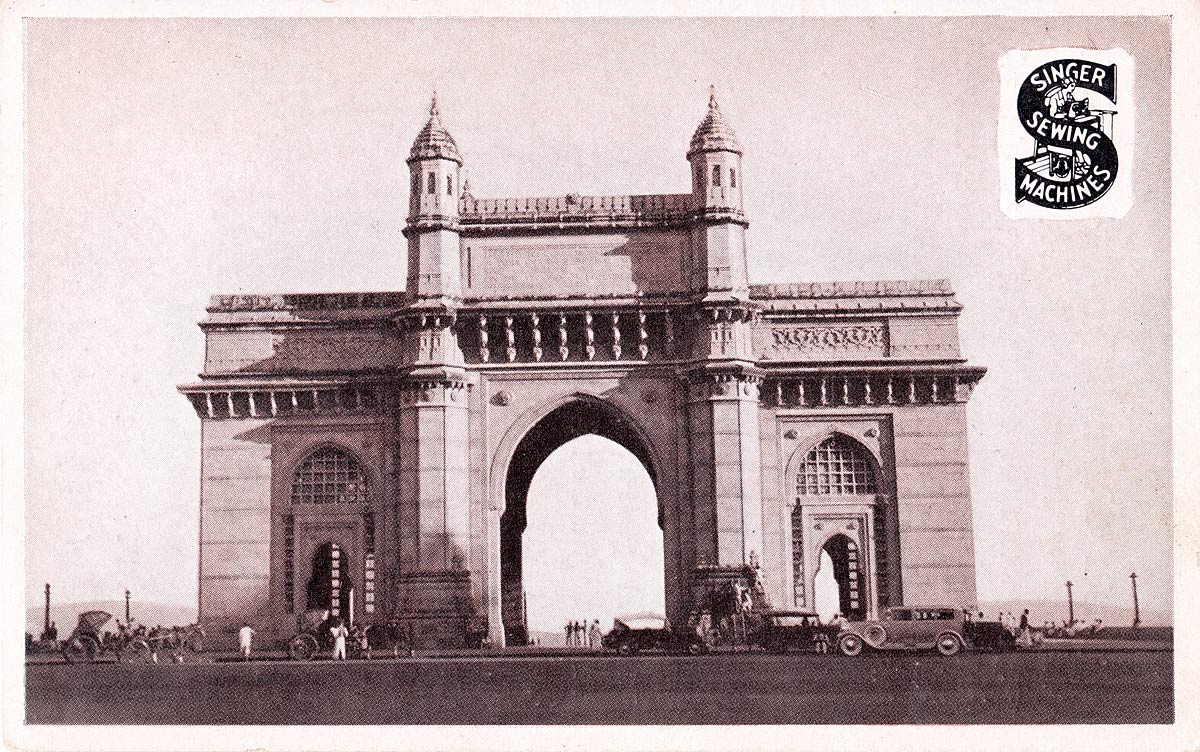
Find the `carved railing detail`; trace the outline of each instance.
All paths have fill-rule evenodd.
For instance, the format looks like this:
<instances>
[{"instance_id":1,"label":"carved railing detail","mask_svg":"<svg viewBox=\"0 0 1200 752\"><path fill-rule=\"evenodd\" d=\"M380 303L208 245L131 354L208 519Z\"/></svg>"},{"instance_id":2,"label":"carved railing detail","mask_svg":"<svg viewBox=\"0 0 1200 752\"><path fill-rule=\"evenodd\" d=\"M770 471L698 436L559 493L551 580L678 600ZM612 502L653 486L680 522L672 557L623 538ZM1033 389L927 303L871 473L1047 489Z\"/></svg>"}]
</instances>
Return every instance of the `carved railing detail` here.
<instances>
[{"instance_id":1,"label":"carved railing detail","mask_svg":"<svg viewBox=\"0 0 1200 752\"><path fill-rule=\"evenodd\" d=\"M469 364L512 363L544 363L547 359L547 348L552 342L559 362L642 362L683 357L688 354L679 350L675 330L678 313L666 308L628 306L624 307L517 310L460 311L457 328L464 354ZM502 356L497 357L492 342L503 343Z\"/></svg>"}]
</instances>

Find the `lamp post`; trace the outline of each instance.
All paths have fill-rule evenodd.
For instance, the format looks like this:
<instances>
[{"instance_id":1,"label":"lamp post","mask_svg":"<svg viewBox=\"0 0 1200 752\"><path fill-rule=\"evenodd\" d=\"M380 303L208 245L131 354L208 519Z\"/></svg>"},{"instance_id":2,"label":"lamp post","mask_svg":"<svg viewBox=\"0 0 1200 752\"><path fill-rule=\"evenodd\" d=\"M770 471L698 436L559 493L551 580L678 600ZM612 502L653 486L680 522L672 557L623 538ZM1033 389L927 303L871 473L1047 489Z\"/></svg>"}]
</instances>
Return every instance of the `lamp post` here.
<instances>
[{"instance_id":1,"label":"lamp post","mask_svg":"<svg viewBox=\"0 0 1200 752\"><path fill-rule=\"evenodd\" d=\"M1138 572L1129 572L1129 584L1133 584L1133 624L1134 628L1138 627L1141 623L1141 613L1138 609Z\"/></svg>"},{"instance_id":2,"label":"lamp post","mask_svg":"<svg viewBox=\"0 0 1200 752\"><path fill-rule=\"evenodd\" d=\"M46 583L44 589L44 625L43 634L49 633L50 623L50 595L51 587L49 583Z\"/></svg>"},{"instance_id":3,"label":"lamp post","mask_svg":"<svg viewBox=\"0 0 1200 752\"><path fill-rule=\"evenodd\" d=\"M130 592L127 588L124 593L125 597L125 620L127 626L130 622Z\"/></svg>"},{"instance_id":4,"label":"lamp post","mask_svg":"<svg viewBox=\"0 0 1200 752\"><path fill-rule=\"evenodd\" d=\"M1069 613L1068 626L1073 626L1075 622L1073 606L1073 595L1072 590L1073 584L1069 579L1066 583L1068 598L1068 603Z\"/></svg>"}]
</instances>

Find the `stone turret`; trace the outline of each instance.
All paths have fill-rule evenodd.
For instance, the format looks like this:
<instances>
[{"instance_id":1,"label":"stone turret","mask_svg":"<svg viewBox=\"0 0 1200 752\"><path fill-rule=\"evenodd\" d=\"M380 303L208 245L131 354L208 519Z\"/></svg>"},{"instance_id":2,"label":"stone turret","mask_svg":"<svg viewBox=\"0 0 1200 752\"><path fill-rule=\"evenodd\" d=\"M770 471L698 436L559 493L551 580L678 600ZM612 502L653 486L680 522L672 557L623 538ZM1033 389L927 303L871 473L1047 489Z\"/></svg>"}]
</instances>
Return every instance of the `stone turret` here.
<instances>
[{"instance_id":1,"label":"stone turret","mask_svg":"<svg viewBox=\"0 0 1200 752\"><path fill-rule=\"evenodd\" d=\"M742 219L741 168L742 146L735 132L721 111L716 98L715 87L711 87L707 113L692 137L687 156L692 165L693 194L697 197L699 206L711 214L726 214L735 219Z\"/></svg>"},{"instance_id":2,"label":"stone turret","mask_svg":"<svg viewBox=\"0 0 1200 752\"><path fill-rule=\"evenodd\" d=\"M429 119L414 141L407 161L410 172L410 196L408 220L404 233L408 240L408 263L407 290L410 297L419 304L436 301L447 305L461 297L462 289L459 265L459 238L458 233L460 174L463 160L454 139L441 122L436 93L431 102Z\"/></svg>"},{"instance_id":3,"label":"stone turret","mask_svg":"<svg viewBox=\"0 0 1200 752\"><path fill-rule=\"evenodd\" d=\"M714 87L711 86L707 113L692 137L687 155L692 168L692 191L697 221L693 231L693 244L705 266L693 269L692 286L706 299L732 299L745 300L749 298L744 230L748 225L743 210L742 198L743 176L741 168L742 146L734 130L719 108Z\"/></svg>"}]
</instances>

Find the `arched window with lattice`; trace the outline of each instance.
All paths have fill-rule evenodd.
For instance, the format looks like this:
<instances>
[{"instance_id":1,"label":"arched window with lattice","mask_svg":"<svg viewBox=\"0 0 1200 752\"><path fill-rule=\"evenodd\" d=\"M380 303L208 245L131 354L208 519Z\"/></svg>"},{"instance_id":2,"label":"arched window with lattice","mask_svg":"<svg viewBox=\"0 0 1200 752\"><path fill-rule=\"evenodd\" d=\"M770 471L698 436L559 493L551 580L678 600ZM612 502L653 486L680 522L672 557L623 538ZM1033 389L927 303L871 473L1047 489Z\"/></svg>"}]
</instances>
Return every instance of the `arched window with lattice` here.
<instances>
[{"instance_id":1,"label":"arched window with lattice","mask_svg":"<svg viewBox=\"0 0 1200 752\"><path fill-rule=\"evenodd\" d=\"M301 464L294 475L291 492L291 499L293 504L365 504L367 500L367 480L357 461L348 453L333 447L323 447L310 454Z\"/></svg>"},{"instance_id":2,"label":"arched window with lattice","mask_svg":"<svg viewBox=\"0 0 1200 752\"><path fill-rule=\"evenodd\" d=\"M876 493L876 481L872 459L865 448L848 438L836 435L825 440L809 451L796 472L796 494L801 495L872 495Z\"/></svg>"}]
</instances>

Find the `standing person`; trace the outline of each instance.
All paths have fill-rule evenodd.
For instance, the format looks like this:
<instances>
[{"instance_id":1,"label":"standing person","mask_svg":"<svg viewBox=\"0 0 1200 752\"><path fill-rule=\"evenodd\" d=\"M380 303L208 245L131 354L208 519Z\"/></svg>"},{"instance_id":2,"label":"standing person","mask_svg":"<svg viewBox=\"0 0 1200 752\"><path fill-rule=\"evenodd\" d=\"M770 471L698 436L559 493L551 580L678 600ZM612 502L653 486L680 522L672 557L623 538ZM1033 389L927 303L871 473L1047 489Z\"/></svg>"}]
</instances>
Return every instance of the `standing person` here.
<instances>
[{"instance_id":1,"label":"standing person","mask_svg":"<svg viewBox=\"0 0 1200 752\"><path fill-rule=\"evenodd\" d=\"M569 647L572 643L573 626L572 622L567 621L564 627L564 645Z\"/></svg>"},{"instance_id":2,"label":"standing person","mask_svg":"<svg viewBox=\"0 0 1200 752\"><path fill-rule=\"evenodd\" d=\"M1019 621L1019 635L1017 639L1017 644L1025 648L1029 648L1033 646L1033 638L1029 623L1029 609L1024 609Z\"/></svg>"},{"instance_id":3,"label":"standing person","mask_svg":"<svg viewBox=\"0 0 1200 752\"><path fill-rule=\"evenodd\" d=\"M339 619L336 626L330 629L331 634L334 639L334 643L333 660L346 660L346 639L349 635L349 631L345 626L343 620Z\"/></svg>"},{"instance_id":4,"label":"standing person","mask_svg":"<svg viewBox=\"0 0 1200 752\"><path fill-rule=\"evenodd\" d=\"M250 659L252 641L255 631L244 621L242 626L239 631L239 643L242 660L245 661Z\"/></svg>"},{"instance_id":5,"label":"standing person","mask_svg":"<svg viewBox=\"0 0 1200 752\"><path fill-rule=\"evenodd\" d=\"M589 647L594 649L600 645L602 640L601 630L599 620L597 619L592 622L589 634Z\"/></svg>"},{"instance_id":6,"label":"standing person","mask_svg":"<svg viewBox=\"0 0 1200 752\"><path fill-rule=\"evenodd\" d=\"M587 619L577 623L577 641L579 646L583 647L587 647L587 640L586 636L587 632Z\"/></svg>"}]
</instances>

